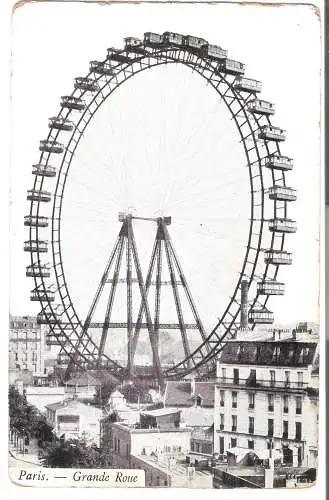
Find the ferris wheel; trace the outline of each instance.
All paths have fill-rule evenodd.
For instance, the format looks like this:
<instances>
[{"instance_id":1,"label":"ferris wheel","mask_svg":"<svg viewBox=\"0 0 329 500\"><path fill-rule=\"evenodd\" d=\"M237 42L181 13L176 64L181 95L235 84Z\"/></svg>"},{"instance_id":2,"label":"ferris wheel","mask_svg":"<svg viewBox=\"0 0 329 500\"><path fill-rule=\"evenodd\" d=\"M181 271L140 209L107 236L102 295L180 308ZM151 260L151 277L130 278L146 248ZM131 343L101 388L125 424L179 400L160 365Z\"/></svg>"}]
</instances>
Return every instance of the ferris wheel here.
<instances>
[{"instance_id":1,"label":"ferris wheel","mask_svg":"<svg viewBox=\"0 0 329 500\"><path fill-rule=\"evenodd\" d=\"M296 200L296 191L286 185L286 173L293 169L293 159L282 154L280 146L286 140L286 131L272 124L271 118L275 113L275 104L259 98L262 87L261 82L245 76L245 64L228 58L227 51L201 38L166 32L162 35L148 32L143 39L129 37L124 39L124 49L109 48L104 61L92 61L87 76L75 78L73 93L61 97L60 112L49 120L49 132L46 139L40 141L40 158L32 169L34 180L32 189L27 192L30 210L24 221L30 234L23 249L30 254L30 262L25 273L35 281L30 300L40 303L42 309L37 320L49 326L48 343L60 346L59 361L71 370L75 367L107 367L123 378L133 376L134 357L140 330L144 328L148 331L153 357L152 372L160 382L164 378L183 377L189 373L199 371L211 364L227 340L235 336L240 326L241 298L247 287L249 294L248 311L241 311L251 326L274 323L274 314L268 307L269 297L285 294L285 284L277 280L280 267L292 264L292 254L285 249L286 235L297 231L296 222L288 218L288 204ZM225 105L236 128L245 158L243 167L248 169L250 201L248 235L238 277L228 298L226 306L211 329L207 330L203 325L169 232L170 215L156 217L142 216L128 211L119 214L120 228L116 242L101 275L98 287L90 297L90 305L87 316L81 317L71 296L62 254L63 240L63 200L72 162L79 149L79 145L99 109L125 83L138 74L156 67L179 64L189 68L199 75ZM138 220L155 224L155 239L147 274L141 269L134 228ZM180 330L183 347L181 359L168 364L162 363L159 354L159 336L162 328ZM127 361L123 363L106 352L105 346L110 329L122 328L127 332L128 340ZM167 285L172 289L178 321L159 323L160 289ZM125 284L127 293L126 320L120 323L110 319L117 286L121 282ZM102 293L106 295L107 307L101 322L94 320L95 309ZM134 319L131 305L132 287L135 282L140 289L138 313ZM184 320L180 303L182 295L186 298L193 317L193 324ZM189 345L186 332L189 328L198 331L200 340L197 346ZM156 288L154 315L148 299L149 291L153 284ZM161 274L164 264L169 269L167 281ZM91 334L96 327L103 333L97 338ZM118 277L120 268L124 268L124 278ZM50 211L46 216L45 206Z\"/></svg>"}]
</instances>

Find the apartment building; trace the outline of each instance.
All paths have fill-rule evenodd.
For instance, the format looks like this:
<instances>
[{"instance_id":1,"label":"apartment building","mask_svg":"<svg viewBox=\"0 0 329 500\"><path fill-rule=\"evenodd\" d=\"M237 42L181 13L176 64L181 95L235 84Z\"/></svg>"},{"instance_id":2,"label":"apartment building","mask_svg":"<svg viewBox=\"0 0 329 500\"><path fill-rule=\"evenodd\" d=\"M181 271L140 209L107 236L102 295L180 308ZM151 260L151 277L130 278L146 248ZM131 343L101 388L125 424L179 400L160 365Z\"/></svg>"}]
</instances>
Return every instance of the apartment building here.
<instances>
[{"instance_id":1,"label":"apartment building","mask_svg":"<svg viewBox=\"0 0 329 500\"><path fill-rule=\"evenodd\" d=\"M9 341L9 369L18 371L19 370L26 370L30 371L35 375L41 375L45 373L45 367L44 363L45 353L45 334L44 327L38 324L36 317L30 316L10 316Z\"/></svg>"},{"instance_id":2,"label":"apartment building","mask_svg":"<svg viewBox=\"0 0 329 500\"><path fill-rule=\"evenodd\" d=\"M284 332L274 331L265 335L244 332L240 337L226 343L217 362L217 381L215 391L214 436L214 451L221 453L231 450L253 450L263 456L266 449L269 457L279 458L282 464L294 466L316 467L318 442L318 339L310 332L300 332L296 331Z\"/></svg>"}]
</instances>

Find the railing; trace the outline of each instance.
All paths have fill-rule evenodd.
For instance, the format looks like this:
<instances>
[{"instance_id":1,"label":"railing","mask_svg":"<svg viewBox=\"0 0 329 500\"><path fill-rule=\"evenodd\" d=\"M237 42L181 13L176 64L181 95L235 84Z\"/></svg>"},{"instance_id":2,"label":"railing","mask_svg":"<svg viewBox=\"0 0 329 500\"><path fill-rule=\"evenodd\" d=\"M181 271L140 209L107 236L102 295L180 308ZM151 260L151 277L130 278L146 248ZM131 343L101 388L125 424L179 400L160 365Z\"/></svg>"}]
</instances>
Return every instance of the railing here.
<instances>
[{"instance_id":1,"label":"railing","mask_svg":"<svg viewBox=\"0 0 329 500\"><path fill-rule=\"evenodd\" d=\"M256 388L263 387L268 388L287 389L293 390L298 389L305 390L308 388L308 384L305 382L300 382L298 381L294 382L290 381L262 380L252 378L242 379L237 380L237 379L225 377L219 377L216 381L218 385L222 386L226 385L228 386L247 387ZM221 406L225 406L222 403Z\"/></svg>"}]
</instances>

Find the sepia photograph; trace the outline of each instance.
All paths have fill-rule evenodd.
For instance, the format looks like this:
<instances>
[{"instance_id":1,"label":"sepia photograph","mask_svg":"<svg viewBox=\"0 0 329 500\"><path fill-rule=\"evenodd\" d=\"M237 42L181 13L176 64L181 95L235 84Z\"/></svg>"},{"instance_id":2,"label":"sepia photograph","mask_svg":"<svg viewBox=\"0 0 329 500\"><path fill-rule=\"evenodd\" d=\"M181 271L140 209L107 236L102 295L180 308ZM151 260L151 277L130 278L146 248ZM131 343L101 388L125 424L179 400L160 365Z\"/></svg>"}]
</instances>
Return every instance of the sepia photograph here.
<instances>
[{"instance_id":1,"label":"sepia photograph","mask_svg":"<svg viewBox=\"0 0 329 500\"><path fill-rule=\"evenodd\" d=\"M216 489L311 488L317 480L319 444L319 379L321 326L320 309L320 258L322 186L321 145L322 18L317 6L304 4L248 4L241 2L189 3L92 3L74 2L29 2L17 6L12 16L10 218L10 290L8 358L9 442L9 476L14 483L26 486L76 486Z\"/></svg>"}]
</instances>

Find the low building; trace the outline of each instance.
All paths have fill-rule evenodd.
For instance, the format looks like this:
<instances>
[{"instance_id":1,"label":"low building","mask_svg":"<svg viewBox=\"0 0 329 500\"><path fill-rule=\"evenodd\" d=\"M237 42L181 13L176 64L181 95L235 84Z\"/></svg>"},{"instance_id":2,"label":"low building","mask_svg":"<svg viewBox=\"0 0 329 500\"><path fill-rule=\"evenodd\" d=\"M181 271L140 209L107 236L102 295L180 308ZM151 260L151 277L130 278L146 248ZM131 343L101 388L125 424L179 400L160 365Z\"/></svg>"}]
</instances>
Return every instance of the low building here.
<instances>
[{"instance_id":1,"label":"low building","mask_svg":"<svg viewBox=\"0 0 329 500\"><path fill-rule=\"evenodd\" d=\"M46 405L47 417L48 423L52 426L57 437L61 437L66 440L71 439L84 439L89 443L95 443L98 447L100 443L100 422L103 416L103 412L102 410L91 405L85 404L79 401L75 398L67 399Z\"/></svg>"},{"instance_id":2,"label":"low building","mask_svg":"<svg viewBox=\"0 0 329 500\"><path fill-rule=\"evenodd\" d=\"M68 397L75 397L81 399L93 399L97 389L101 384L99 380L89 373L87 372L83 372L81 373L77 373L66 382L65 383L65 392Z\"/></svg>"},{"instance_id":3,"label":"low building","mask_svg":"<svg viewBox=\"0 0 329 500\"><path fill-rule=\"evenodd\" d=\"M190 448L192 452L213 455L213 434L214 412L215 382L199 382L192 378L191 380L177 381L167 381L164 397L164 406L167 408L175 408L181 410L181 417L187 426L191 428L191 441Z\"/></svg>"},{"instance_id":4,"label":"low building","mask_svg":"<svg viewBox=\"0 0 329 500\"><path fill-rule=\"evenodd\" d=\"M244 332L242 336L226 343L219 357L217 367L217 382L215 392L214 451L222 454L232 448L241 447L263 454L266 449L269 457L276 452L280 454L281 462L287 466L316 467L317 460L318 410L318 370L316 366L318 344L317 338L310 332L296 330L285 332L275 330L270 334Z\"/></svg>"},{"instance_id":5,"label":"low building","mask_svg":"<svg viewBox=\"0 0 329 500\"><path fill-rule=\"evenodd\" d=\"M30 386L26 386L25 393L28 403L38 408L42 412L47 412L47 406L53 403L57 403L60 401L65 399L65 388L61 386Z\"/></svg>"},{"instance_id":6,"label":"low building","mask_svg":"<svg viewBox=\"0 0 329 500\"><path fill-rule=\"evenodd\" d=\"M160 408L153 410L140 408L140 421L134 425L122 422L113 422L113 414L108 415L101 421L101 446L106 448L111 455L113 467L123 468L144 469L147 487L180 487L187 486L204 488L211 487L212 480L210 471L196 471L186 463L186 457L190 449L191 429L181 422L181 411L176 408Z\"/></svg>"}]
</instances>

